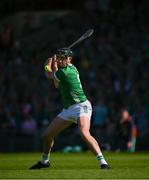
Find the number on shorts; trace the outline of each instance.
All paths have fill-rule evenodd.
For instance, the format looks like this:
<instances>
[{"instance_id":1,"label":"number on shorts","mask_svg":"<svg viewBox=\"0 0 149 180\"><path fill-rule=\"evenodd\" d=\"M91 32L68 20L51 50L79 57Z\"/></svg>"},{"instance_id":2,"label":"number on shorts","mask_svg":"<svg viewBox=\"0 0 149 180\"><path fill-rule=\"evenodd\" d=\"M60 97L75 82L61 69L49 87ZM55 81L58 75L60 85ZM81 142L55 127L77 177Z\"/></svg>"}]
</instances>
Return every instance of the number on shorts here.
<instances>
[{"instance_id":1,"label":"number on shorts","mask_svg":"<svg viewBox=\"0 0 149 180\"><path fill-rule=\"evenodd\" d=\"M84 112L87 113L88 113L88 108L85 104L85 106L83 106Z\"/></svg>"}]
</instances>

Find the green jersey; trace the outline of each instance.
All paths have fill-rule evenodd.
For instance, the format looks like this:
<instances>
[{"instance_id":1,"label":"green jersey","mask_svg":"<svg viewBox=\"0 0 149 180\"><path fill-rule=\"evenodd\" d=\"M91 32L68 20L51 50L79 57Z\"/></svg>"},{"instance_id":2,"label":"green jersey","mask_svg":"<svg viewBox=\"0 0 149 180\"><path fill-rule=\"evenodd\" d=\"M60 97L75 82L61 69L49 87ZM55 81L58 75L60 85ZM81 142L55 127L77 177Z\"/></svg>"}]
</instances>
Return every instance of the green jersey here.
<instances>
[{"instance_id":1,"label":"green jersey","mask_svg":"<svg viewBox=\"0 0 149 180\"><path fill-rule=\"evenodd\" d=\"M68 66L60 68L59 70L55 72L55 77L59 82L59 88L62 101L64 108L67 108L72 105L78 103L86 101L87 99L85 95L80 81L79 74L79 73L75 66L71 64L68 65Z\"/></svg>"}]
</instances>

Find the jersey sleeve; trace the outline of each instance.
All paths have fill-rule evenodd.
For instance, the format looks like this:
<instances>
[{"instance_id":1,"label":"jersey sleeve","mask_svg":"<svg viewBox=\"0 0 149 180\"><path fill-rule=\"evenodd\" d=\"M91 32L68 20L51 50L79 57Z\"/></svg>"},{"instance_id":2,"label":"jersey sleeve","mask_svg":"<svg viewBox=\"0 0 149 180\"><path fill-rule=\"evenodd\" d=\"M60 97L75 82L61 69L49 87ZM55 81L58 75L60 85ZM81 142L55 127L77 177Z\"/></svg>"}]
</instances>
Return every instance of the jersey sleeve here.
<instances>
[{"instance_id":1,"label":"jersey sleeve","mask_svg":"<svg viewBox=\"0 0 149 180\"><path fill-rule=\"evenodd\" d=\"M54 73L54 76L57 81L61 81L64 77L64 72L60 69Z\"/></svg>"}]
</instances>

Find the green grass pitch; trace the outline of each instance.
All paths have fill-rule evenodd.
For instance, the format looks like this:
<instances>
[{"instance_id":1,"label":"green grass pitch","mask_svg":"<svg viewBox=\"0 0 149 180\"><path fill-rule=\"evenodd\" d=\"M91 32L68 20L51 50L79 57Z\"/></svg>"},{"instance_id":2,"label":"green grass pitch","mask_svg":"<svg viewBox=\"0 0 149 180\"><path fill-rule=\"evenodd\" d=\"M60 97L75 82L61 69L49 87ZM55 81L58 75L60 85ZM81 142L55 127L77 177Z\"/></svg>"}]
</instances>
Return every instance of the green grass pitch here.
<instances>
[{"instance_id":1,"label":"green grass pitch","mask_svg":"<svg viewBox=\"0 0 149 180\"><path fill-rule=\"evenodd\" d=\"M0 153L0 179L149 179L149 153L133 153L135 154L127 153L114 153L108 152L110 153L103 153L109 163L113 168L109 170L100 170L96 158L90 153L52 153L51 157L52 164L50 168L43 169L39 170L29 170L28 168L36 162L38 161L42 154L36 153Z\"/></svg>"}]
</instances>

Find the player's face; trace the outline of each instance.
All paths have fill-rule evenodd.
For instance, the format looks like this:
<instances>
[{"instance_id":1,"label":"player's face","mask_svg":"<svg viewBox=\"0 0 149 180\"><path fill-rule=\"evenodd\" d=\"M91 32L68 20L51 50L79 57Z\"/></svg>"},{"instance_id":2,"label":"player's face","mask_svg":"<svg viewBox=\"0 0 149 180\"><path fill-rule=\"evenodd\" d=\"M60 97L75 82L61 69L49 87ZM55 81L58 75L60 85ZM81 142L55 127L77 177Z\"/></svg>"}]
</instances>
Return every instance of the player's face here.
<instances>
[{"instance_id":1,"label":"player's face","mask_svg":"<svg viewBox=\"0 0 149 180\"><path fill-rule=\"evenodd\" d=\"M70 62L71 61L70 57L64 58L57 57L57 62L60 67L66 67Z\"/></svg>"},{"instance_id":2,"label":"player's face","mask_svg":"<svg viewBox=\"0 0 149 180\"><path fill-rule=\"evenodd\" d=\"M122 114L122 118L124 119L128 119L129 115L128 111L123 111Z\"/></svg>"}]
</instances>

